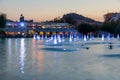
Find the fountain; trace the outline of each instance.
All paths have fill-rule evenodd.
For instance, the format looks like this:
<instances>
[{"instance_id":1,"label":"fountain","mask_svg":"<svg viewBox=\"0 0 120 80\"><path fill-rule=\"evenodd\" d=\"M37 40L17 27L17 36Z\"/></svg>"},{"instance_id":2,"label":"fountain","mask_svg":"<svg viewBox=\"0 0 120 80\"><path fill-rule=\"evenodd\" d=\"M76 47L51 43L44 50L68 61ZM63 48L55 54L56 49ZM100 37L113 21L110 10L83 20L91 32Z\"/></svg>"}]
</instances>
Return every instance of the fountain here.
<instances>
[{"instance_id":1,"label":"fountain","mask_svg":"<svg viewBox=\"0 0 120 80\"><path fill-rule=\"evenodd\" d=\"M62 42L61 39L60 35L57 35L58 42L61 43Z\"/></svg>"},{"instance_id":2,"label":"fountain","mask_svg":"<svg viewBox=\"0 0 120 80\"><path fill-rule=\"evenodd\" d=\"M36 34L33 36L33 39L38 40L40 40L40 35Z\"/></svg>"},{"instance_id":3,"label":"fountain","mask_svg":"<svg viewBox=\"0 0 120 80\"><path fill-rule=\"evenodd\" d=\"M5 39L0 39L1 50L1 54L6 54L4 55L0 55L0 61L4 61L1 64L0 68L4 70L0 70L2 75L1 78L3 80L10 80L10 78L13 80L22 80L20 79L27 80L52 80L56 80L56 77L52 77L54 76L52 75L57 76L57 80L100 80L100 75L102 78L101 80L119 80L120 76L119 77L120 71L119 73L120 49L120 41L115 38L109 41L104 39L105 36L103 34L101 37L93 39L89 36L88 40L86 36L87 35L82 36L82 37L75 34L69 34L69 37L67 37L63 34L61 35L57 34L55 34L48 37L47 37L42 40L41 39L42 35L38 41L35 34L33 38L37 40L33 40L28 38L24 38L24 40L20 38L16 38L12 39L9 38ZM109 74L111 76L108 76L108 72ZM4 72L7 70L7 73ZM68 67L69 65L69 69L67 69ZM89 75L89 73L91 74L93 75ZM32 67L34 67L35 68L30 68ZM44 37L46 36L45 34ZM109 42L112 41L111 43ZM15 45L10 45L13 44ZM78 69L73 69L76 68ZM71 71L72 68L72 73ZM46 76L47 73L47 78ZM81 75L83 76L78 76Z\"/></svg>"},{"instance_id":4,"label":"fountain","mask_svg":"<svg viewBox=\"0 0 120 80\"><path fill-rule=\"evenodd\" d=\"M72 35L70 33L69 42L72 42Z\"/></svg>"},{"instance_id":5,"label":"fountain","mask_svg":"<svg viewBox=\"0 0 120 80\"><path fill-rule=\"evenodd\" d=\"M118 40L120 37L118 33L117 38Z\"/></svg>"},{"instance_id":6,"label":"fountain","mask_svg":"<svg viewBox=\"0 0 120 80\"><path fill-rule=\"evenodd\" d=\"M48 38L46 34L45 37L46 40Z\"/></svg>"},{"instance_id":7,"label":"fountain","mask_svg":"<svg viewBox=\"0 0 120 80\"><path fill-rule=\"evenodd\" d=\"M53 39L54 40L53 43L56 44L58 43L57 40L56 34Z\"/></svg>"},{"instance_id":8,"label":"fountain","mask_svg":"<svg viewBox=\"0 0 120 80\"><path fill-rule=\"evenodd\" d=\"M62 34L62 40L61 38L62 42L66 41L64 39L64 37L65 39L64 34Z\"/></svg>"},{"instance_id":9,"label":"fountain","mask_svg":"<svg viewBox=\"0 0 120 80\"><path fill-rule=\"evenodd\" d=\"M84 41L87 41L87 38L85 34L84 37Z\"/></svg>"},{"instance_id":10,"label":"fountain","mask_svg":"<svg viewBox=\"0 0 120 80\"><path fill-rule=\"evenodd\" d=\"M104 34L102 34L102 42L104 39Z\"/></svg>"},{"instance_id":11,"label":"fountain","mask_svg":"<svg viewBox=\"0 0 120 80\"><path fill-rule=\"evenodd\" d=\"M108 34L107 39L110 40L110 34Z\"/></svg>"}]
</instances>

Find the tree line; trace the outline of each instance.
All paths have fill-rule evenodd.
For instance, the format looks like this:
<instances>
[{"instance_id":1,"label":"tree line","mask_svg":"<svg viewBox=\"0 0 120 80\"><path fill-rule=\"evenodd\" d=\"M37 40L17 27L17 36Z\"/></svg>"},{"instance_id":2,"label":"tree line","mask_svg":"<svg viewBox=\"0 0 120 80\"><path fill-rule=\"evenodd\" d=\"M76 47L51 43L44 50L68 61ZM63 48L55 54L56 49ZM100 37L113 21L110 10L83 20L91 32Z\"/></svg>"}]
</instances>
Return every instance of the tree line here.
<instances>
[{"instance_id":1,"label":"tree line","mask_svg":"<svg viewBox=\"0 0 120 80\"><path fill-rule=\"evenodd\" d=\"M102 25L94 24L87 23L83 22L78 25L79 24L75 24L78 23L71 17L67 17L63 20L65 20L65 22L70 24L75 25L77 30L78 30L78 32L85 34L87 34L91 32L96 33L100 31L104 31L112 34L120 34L120 20L115 22L114 21L110 22L103 22ZM59 18L55 18L54 21L55 22L64 22L64 21L60 19L60 16Z\"/></svg>"},{"instance_id":2,"label":"tree line","mask_svg":"<svg viewBox=\"0 0 120 80\"><path fill-rule=\"evenodd\" d=\"M82 23L77 26L78 33L79 32L85 34L91 33L89 32L96 33L102 31L107 32L111 34L118 35L116 34L120 34L120 23L118 22L105 22L101 25L93 25L86 23Z\"/></svg>"}]
</instances>

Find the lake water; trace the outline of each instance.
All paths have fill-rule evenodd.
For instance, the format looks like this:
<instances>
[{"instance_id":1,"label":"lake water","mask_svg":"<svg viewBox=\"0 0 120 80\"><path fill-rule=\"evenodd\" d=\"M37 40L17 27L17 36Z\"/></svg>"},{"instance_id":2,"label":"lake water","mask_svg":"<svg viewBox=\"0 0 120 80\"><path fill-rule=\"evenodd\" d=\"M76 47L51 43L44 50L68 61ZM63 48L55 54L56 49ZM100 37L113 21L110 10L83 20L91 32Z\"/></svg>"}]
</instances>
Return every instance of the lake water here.
<instances>
[{"instance_id":1,"label":"lake water","mask_svg":"<svg viewBox=\"0 0 120 80\"><path fill-rule=\"evenodd\" d=\"M93 40L89 41L85 41L87 42L81 40L77 42L66 42L59 45L55 45L47 44L44 41L40 40L34 40L31 38L19 38L11 39L13 38L10 38L6 39L0 39L0 80L119 80L120 78L120 44L119 40L115 39L113 39L110 41L104 40L106 41L101 41L101 39L97 38ZM112 48L111 50L107 47L111 44L108 43L111 42Z\"/></svg>"}]
</instances>

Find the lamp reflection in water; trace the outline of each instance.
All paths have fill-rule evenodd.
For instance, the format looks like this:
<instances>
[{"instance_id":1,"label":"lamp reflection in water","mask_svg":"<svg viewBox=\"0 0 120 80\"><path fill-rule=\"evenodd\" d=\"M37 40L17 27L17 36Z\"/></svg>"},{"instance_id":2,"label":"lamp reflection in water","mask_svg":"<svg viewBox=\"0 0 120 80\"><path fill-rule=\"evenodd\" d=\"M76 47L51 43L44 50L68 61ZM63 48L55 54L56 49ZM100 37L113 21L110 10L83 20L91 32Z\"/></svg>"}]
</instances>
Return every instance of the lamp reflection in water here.
<instances>
[{"instance_id":1,"label":"lamp reflection in water","mask_svg":"<svg viewBox=\"0 0 120 80\"><path fill-rule=\"evenodd\" d=\"M11 66L12 60L12 55L11 57L12 49L12 43L11 39L8 39L8 44L7 48L8 52L8 63L10 63L10 65L8 65L8 71L11 72L11 68L12 64Z\"/></svg>"},{"instance_id":2,"label":"lamp reflection in water","mask_svg":"<svg viewBox=\"0 0 120 80\"><path fill-rule=\"evenodd\" d=\"M12 47L11 39L8 39L8 48L9 58L9 62L11 58L11 52L12 54L11 49L12 51L11 47Z\"/></svg>"},{"instance_id":3,"label":"lamp reflection in water","mask_svg":"<svg viewBox=\"0 0 120 80\"><path fill-rule=\"evenodd\" d=\"M36 74L38 70L39 73L42 73L43 69L43 64L44 54L42 53L45 53L41 50L42 51L38 50L44 47L41 45L33 45L32 48L32 52L33 50L32 55L32 65L34 68L34 65L38 65L36 66L38 67L33 69L36 70ZM42 43L41 39L40 41L37 41L33 40L32 43L34 44L38 43Z\"/></svg>"},{"instance_id":4,"label":"lamp reflection in water","mask_svg":"<svg viewBox=\"0 0 120 80\"><path fill-rule=\"evenodd\" d=\"M24 73L25 59L26 56L25 51L25 43L24 39L21 39L20 52L19 59L20 57L19 65L20 63L20 70L21 74L25 74Z\"/></svg>"}]
</instances>

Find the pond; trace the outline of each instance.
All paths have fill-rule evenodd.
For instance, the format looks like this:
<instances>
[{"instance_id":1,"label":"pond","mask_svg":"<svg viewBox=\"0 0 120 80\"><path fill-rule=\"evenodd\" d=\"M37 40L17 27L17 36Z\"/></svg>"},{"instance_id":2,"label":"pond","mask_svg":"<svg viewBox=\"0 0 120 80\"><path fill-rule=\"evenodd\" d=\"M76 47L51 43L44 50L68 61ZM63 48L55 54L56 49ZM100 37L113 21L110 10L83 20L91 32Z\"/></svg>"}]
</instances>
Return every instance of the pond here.
<instances>
[{"instance_id":1,"label":"pond","mask_svg":"<svg viewBox=\"0 0 120 80\"><path fill-rule=\"evenodd\" d=\"M120 42L119 40L114 38L110 40L106 40L102 41L100 38L96 38L93 40L84 41L82 40L71 42L65 42L58 44L54 44L45 42L45 40L35 40L31 38L7 38L3 39L0 39L0 80L119 80L120 78ZM113 47L109 48L110 44Z\"/></svg>"}]
</instances>

